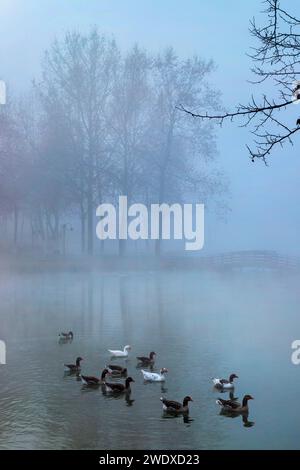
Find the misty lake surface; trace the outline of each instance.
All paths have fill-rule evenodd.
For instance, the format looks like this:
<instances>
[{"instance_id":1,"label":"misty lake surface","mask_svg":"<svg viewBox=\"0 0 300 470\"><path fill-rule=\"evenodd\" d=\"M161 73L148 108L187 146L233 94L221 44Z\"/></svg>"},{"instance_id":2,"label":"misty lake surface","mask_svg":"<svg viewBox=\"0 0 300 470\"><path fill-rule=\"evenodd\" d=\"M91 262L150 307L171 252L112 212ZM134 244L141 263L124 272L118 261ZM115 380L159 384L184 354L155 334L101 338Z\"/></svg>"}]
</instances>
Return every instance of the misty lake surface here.
<instances>
[{"instance_id":1,"label":"misty lake surface","mask_svg":"<svg viewBox=\"0 0 300 470\"><path fill-rule=\"evenodd\" d=\"M291 363L291 342L300 338L300 300L299 277L266 271L250 272L215 273L179 270L159 272L82 273L52 272L14 274L4 273L0 275L1 339L7 342L7 365L0 365L0 449L300 449L300 367ZM76 356L83 356L82 373L99 376L109 359L108 348L118 349L129 343L133 347L128 360L119 359L116 363L125 364L135 381L130 398L105 396L101 389L87 389L77 377L65 374L63 364L75 361ZM254 397L247 420L222 416L216 400L220 394L212 388L211 377L226 377L232 372L239 375L234 395L241 399L248 392ZM167 367L169 371L165 384L144 384L135 356L148 354L152 349L158 353L155 368ZM189 418L163 416L160 396L181 401L185 395L192 395ZM74 332L74 342L59 344L58 332L70 329Z\"/></svg>"}]
</instances>

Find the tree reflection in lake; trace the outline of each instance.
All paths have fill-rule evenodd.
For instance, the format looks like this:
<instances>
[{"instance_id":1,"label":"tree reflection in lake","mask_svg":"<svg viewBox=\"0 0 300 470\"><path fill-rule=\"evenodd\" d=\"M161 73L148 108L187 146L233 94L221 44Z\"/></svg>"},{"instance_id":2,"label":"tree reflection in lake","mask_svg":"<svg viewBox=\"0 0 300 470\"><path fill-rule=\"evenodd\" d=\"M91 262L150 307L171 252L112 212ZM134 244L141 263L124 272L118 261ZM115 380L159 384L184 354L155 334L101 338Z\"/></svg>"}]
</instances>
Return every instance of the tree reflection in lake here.
<instances>
[{"instance_id":1,"label":"tree reflection in lake","mask_svg":"<svg viewBox=\"0 0 300 470\"><path fill-rule=\"evenodd\" d=\"M145 273L69 273L9 274L0 283L0 299L2 335L7 345L7 366L1 366L0 417L0 448L89 448L97 449L168 448L172 449L209 448L298 448L299 422L294 418L300 411L300 403L297 395L300 385L299 369L291 364L287 355L294 332L300 329L298 306L300 302L299 281L297 275L286 278L267 272L220 274L180 271ZM63 364L83 356L82 373L91 374L103 370L109 359L107 349L122 347L131 343L132 349L127 360L118 359L117 363L125 364L135 381L130 397L113 397L103 394L101 389L88 391L82 388L79 375L64 375ZM238 372L239 378L233 397L241 396L245 390L258 398L251 406L250 415L231 420L221 415L215 401L219 393L212 390L210 377L228 375L233 370ZM154 350L157 354L154 371L166 366L169 371L165 384L145 384L140 370L136 369L136 355ZM189 394L194 400L188 417L162 419L160 396L179 398ZM74 342L58 343L58 333L71 329L74 333ZM274 411L283 398L289 405L284 414L276 415ZM291 384L283 392L275 384L279 373L284 384Z\"/></svg>"}]
</instances>

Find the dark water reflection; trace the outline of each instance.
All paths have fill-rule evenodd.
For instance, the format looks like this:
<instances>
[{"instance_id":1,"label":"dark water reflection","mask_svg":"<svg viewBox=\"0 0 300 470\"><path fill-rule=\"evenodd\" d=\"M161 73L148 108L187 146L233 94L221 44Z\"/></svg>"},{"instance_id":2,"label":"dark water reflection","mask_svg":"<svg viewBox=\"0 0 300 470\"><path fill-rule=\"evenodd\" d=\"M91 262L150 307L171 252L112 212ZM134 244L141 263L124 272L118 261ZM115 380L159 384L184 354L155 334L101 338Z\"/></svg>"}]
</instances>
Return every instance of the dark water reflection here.
<instances>
[{"instance_id":1,"label":"dark water reflection","mask_svg":"<svg viewBox=\"0 0 300 470\"><path fill-rule=\"evenodd\" d=\"M215 448L299 448L300 368L291 364L291 342L300 336L299 299L299 279L266 273L238 273L225 276L190 272L164 272L166 273L95 274L45 274L1 275L0 298L1 338L7 342L7 366L0 366L0 448L72 448L77 449L142 448ZM109 361L108 348L122 348L126 344L132 344L132 352L127 361L118 359L116 363L124 363L134 380L131 395L115 396L104 392L102 387L94 388L83 386L78 375L64 373L63 362L75 362L76 356L83 356L82 370L85 374L98 376ZM228 375L233 372L240 376L234 394L240 401L245 393L250 393L255 399L250 405L250 416L225 416L215 402L219 395L212 387L210 377ZM148 354L152 350L157 352L156 370L166 366L169 371L165 384L144 382L134 356ZM194 398L188 416L168 416L163 413L159 399L162 395L180 401L187 394ZM57 337L60 330L74 331L74 341L62 341Z\"/></svg>"}]
</instances>

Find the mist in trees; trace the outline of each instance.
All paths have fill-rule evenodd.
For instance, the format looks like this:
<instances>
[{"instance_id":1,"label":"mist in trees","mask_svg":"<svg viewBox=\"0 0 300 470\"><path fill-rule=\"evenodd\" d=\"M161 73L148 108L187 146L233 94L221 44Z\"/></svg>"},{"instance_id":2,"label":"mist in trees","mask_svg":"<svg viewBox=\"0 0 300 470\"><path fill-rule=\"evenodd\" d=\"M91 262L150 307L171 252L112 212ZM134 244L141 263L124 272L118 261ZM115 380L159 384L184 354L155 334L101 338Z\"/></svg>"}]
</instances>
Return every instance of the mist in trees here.
<instances>
[{"instance_id":1,"label":"mist in trees","mask_svg":"<svg viewBox=\"0 0 300 470\"><path fill-rule=\"evenodd\" d=\"M21 96L9 96L8 105L0 107L0 209L2 242L17 247L50 252L65 252L69 231L78 239L78 250L92 255L95 248L95 207L104 202L117 203L119 195L126 195L129 203L141 202L148 206L152 203L195 201L214 204L221 201L226 191L226 179L216 166L217 149L214 124L210 121L201 122L181 112L180 106L190 109L220 110L219 93L208 84L215 65L198 57L179 58L172 47L155 56L136 45L126 52L121 51L113 38L101 35L95 27L86 34L75 31L67 33L62 41L54 41L43 57L40 76L36 77L27 93ZM160 255L162 250L161 241L157 240L155 246L144 242L143 248ZM125 254L129 247L121 239L114 247L114 253ZM96 242L104 254L109 242Z\"/></svg>"}]
</instances>

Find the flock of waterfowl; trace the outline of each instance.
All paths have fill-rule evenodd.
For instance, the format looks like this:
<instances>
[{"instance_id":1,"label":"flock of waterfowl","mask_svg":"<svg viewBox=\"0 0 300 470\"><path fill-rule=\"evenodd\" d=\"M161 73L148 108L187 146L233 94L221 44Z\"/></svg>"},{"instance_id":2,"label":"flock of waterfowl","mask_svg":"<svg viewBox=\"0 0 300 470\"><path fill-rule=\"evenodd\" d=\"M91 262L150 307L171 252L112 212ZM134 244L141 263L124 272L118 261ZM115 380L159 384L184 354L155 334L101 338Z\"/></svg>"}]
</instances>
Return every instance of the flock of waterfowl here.
<instances>
[{"instance_id":1,"label":"flock of waterfowl","mask_svg":"<svg viewBox=\"0 0 300 470\"><path fill-rule=\"evenodd\" d=\"M111 364L106 365L102 372L100 377L90 376L81 374L81 365L82 357L77 357L74 364L64 364L65 370L70 373L76 373L80 378L84 385L94 387L102 386L107 393L112 393L119 394L124 393L131 394L131 384L135 381L131 376L127 377L127 368L121 365ZM237 401L232 392L234 388L234 380L239 377L235 374L231 374L228 380L216 378L212 379L214 387L221 392L230 391L230 399L217 398L216 402L221 408L223 413L248 415L249 409L248 401L254 399L250 394L245 394L241 403ZM141 371L144 381L155 382L165 382L168 370L165 368L161 368L159 373L153 371L156 358L156 353L152 350L148 356L137 356L138 365L142 367ZM161 397L164 412L177 414L189 412L189 403L194 400L189 396L185 396L182 403ZM126 345L123 350L116 350L108 349L111 358L128 358L132 346ZM73 332L62 332L59 336L62 341L72 341L74 337ZM114 378L119 379L124 378L124 383L110 381ZM148 368L151 370L144 370Z\"/></svg>"}]
</instances>

